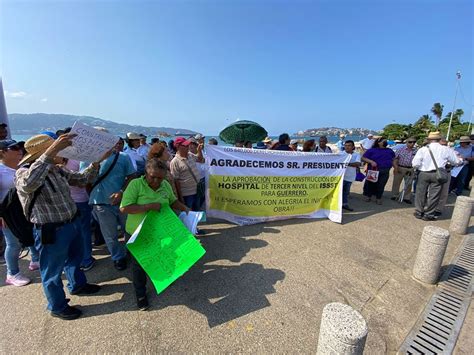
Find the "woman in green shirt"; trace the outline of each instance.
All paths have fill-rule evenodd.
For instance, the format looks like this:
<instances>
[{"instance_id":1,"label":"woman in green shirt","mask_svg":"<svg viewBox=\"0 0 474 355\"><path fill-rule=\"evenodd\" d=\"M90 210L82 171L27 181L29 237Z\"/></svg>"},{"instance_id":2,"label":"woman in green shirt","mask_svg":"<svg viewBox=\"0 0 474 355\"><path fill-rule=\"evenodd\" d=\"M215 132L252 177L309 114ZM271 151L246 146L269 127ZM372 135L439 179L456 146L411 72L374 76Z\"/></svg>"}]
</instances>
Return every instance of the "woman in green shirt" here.
<instances>
[{"instance_id":1,"label":"woman in green shirt","mask_svg":"<svg viewBox=\"0 0 474 355\"><path fill-rule=\"evenodd\" d=\"M166 179L167 167L165 163L157 159L151 159L147 161L145 169L145 176L132 180L128 185L123 194L120 209L122 213L127 214L126 229L127 233L133 234L138 226L146 215L148 211L152 210L159 211L163 205L168 205L175 210L185 211L187 214L190 210L176 198L171 186ZM146 310L149 306L146 294L146 274L142 268L132 255L132 261L133 283L137 299L137 305L140 310Z\"/></svg>"}]
</instances>

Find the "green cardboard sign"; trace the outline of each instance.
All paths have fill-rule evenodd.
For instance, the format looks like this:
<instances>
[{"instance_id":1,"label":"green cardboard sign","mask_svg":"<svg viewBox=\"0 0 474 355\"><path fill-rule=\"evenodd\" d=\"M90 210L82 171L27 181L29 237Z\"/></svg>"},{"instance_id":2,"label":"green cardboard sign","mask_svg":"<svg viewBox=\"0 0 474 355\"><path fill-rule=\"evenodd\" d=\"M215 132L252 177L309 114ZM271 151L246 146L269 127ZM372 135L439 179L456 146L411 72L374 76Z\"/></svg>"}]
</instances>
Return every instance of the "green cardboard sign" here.
<instances>
[{"instance_id":1,"label":"green cardboard sign","mask_svg":"<svg viewBox=\"0 0 474 355\"><path fill-rule=\"evenodd\" d=\"M162 206L160 211L149 211L146 216L143 222L136 238L132 243L128 243L127 247L132 254L150 278L158 294L165 290L168 286L181 276L205 254L205 250L198 241L183 224L169 206Z\"/></svg>"}]
</instances>

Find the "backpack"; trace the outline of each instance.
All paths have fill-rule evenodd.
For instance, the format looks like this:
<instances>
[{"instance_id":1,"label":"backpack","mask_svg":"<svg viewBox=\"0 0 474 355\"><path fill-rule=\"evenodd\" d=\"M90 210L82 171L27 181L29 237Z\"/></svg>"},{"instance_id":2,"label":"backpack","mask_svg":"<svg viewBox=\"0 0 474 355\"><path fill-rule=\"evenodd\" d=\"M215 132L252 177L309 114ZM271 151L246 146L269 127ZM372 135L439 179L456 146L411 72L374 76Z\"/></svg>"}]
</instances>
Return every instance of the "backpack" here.
<instances>
[{"instance_id":1,"label":"backpack","mask_svg":"<svg viewBox=\"0 0 474 355\"><path fill-rule=\"evenodd\" d=\"M18 194L16 187L12 187L8 191L2 202L0 204L0 217L2 217L8 227L19 240L23 248L24 247L33 246L34 244L33 230L34 226L25 216ZM44 185L42 185L35 191L28 210L28 216L30 215L35 202Z\"/></svg>"}]
</instances>

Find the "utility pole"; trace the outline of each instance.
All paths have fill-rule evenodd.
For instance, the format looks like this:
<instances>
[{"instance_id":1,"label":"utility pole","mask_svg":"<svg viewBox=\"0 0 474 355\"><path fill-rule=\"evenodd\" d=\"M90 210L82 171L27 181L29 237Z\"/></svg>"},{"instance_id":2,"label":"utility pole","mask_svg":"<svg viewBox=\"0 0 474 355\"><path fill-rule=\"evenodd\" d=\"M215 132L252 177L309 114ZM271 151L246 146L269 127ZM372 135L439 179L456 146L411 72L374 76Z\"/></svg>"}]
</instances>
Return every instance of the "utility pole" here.
<instances>
[{"instance_id":1,"label":"utility pole","mask_svg":"<svg viewBox=\"0 0 474 355\"><path fill-rule=\"evenodd\" d=\"M449 138L451 129L452 121L456 105L456 103L459 87L460 84L459 84L461 77L461 72L459 71L457 71L456 76L457 77L456 82L456 90L455 94L454 103L450 118L447 135L446 140L449 141Z\"/></svg>"}]
</instances>

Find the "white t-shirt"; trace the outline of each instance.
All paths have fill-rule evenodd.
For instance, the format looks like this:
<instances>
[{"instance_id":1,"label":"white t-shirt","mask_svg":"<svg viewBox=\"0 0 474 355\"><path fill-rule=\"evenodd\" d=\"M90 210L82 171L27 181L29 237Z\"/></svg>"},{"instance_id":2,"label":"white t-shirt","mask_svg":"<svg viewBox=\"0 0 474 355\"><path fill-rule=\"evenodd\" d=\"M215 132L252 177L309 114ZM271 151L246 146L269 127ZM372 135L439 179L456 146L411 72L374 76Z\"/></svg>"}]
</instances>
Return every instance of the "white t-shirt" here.
<instances>
[{"instance_id":1,"label":"white t-shirt","mask_svg":"<svg viewBox=\"0 0 474 355\"><path fill-rule=\"evenodd\" d=\"M2 163L0 163L0 203L4 199L7 194L9 189L14 186L14 181L16 170L11 168L7 166Z\"/></svg>"},{"instance_id":2,"label":"white t-shirt","mask_svg":"<svg viewBox=\"0 0 474 355\"><path fill-rule=\"evenodd\" d=\"M367 138L360 142L363 149L367 150L371 148L372 148L373 144L375 141L375 139L371 139Z\"/></svg>"},{"instance_id":3,"label":"white t-shirt","mask_svg":"<svg viewBox=\"0 0 474 355\"><path fill-rule=\"evenodd\" d=\"M355 181L356 177L357 170L356 167L347 166L344 176L344 180L352 182ZM361 157L359 153L355 152L351 153L353 154L349 154L345 151L341 154L350 155L351 157L349 163L360 163L361 161Z\"/></svg>"}]
</instances>

